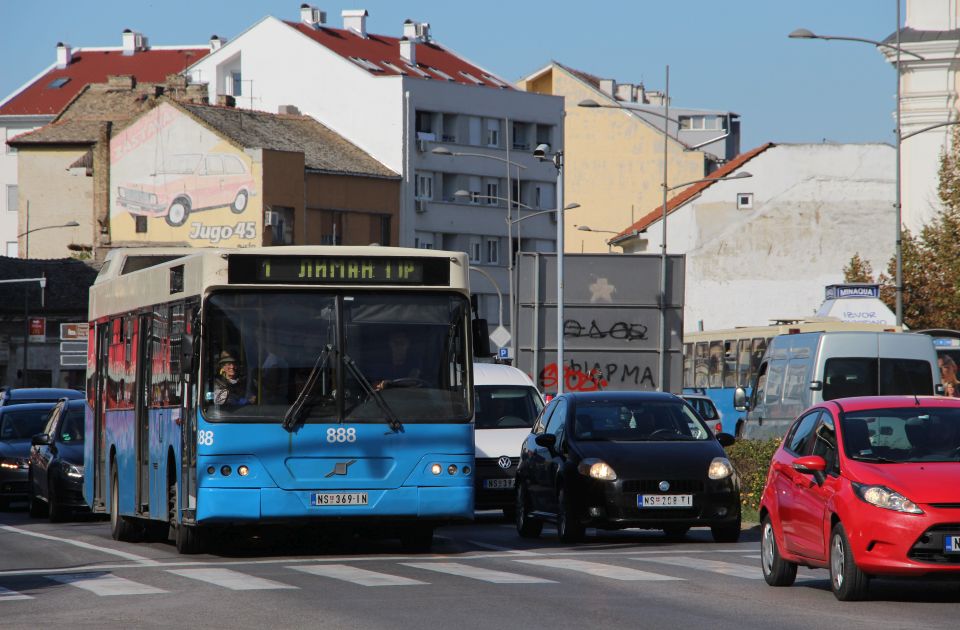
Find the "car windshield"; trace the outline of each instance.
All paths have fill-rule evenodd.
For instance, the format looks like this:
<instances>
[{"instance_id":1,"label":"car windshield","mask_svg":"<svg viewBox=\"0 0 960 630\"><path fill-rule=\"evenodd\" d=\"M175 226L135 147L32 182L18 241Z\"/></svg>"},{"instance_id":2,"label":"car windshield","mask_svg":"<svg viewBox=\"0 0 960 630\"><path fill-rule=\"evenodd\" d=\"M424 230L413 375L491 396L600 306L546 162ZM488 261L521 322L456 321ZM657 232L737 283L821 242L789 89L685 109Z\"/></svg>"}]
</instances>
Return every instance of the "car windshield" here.
<instances>
[{"instance_id":1,"label":"car windshield","mask_svg":"<svg viewBox=\"0 0 960 630\"><path fill-rule=\"evenodd\" d=\"M469 422L471 402L467 397L467 341L469 303L461 296L441 293L366 293L283 291L232 291L213 294L207 301L204 322L205 361L203 412L212 421L277 422L291 428L305 422L439 422L444 421Z\"/></svg>"},{"instance_id":2,"label":"car windshield","mask_svg":"<svg viewBox=\"0 0 960 630\"><path fill-rule=\"evenodd\" d=\"M878 409L845 413L841 421L844 449L847 456L856 460L886 463L935 462L960 462L960 408L932 407L910 407L906 408Z\"/></svg>"},{"instance_id":3,"label":"car windshield","mask_svg":"<svg viewBox=\"0 0 960 630\"><path fill-rule=\"evenodd\" d=\"M543 407L542 401L537 391L530 386L476 386L475 409L475 429L511 429L532 427Z\"/></svg>"},{"instance_id":4,"label":"car windshield","mask_svg":"<svg viewBox=\"0 0 960 630\"><path fill-rule=\"evenodd\" d=\"M32 409L20 409L16 407L9 408L0 417L0 440L7 440L28 439L38 433L42 432L50 414L50 408Z\"/></svg>"},{"instance_id":5,"label":"car windshield","mask_svg":"<svg viewBox=\"0 0 960 630\"><path fill-rule=\"evenodd\" d=\"M61 424L59 434L56 438L62 442L70 442L75 443L84 441L84 433L85 415L83 407L75 407L67 410L66 416Z\"/></svg>"},{"instance_id":6,"label":"car windshield","mask_svg":"<svg viewBox=\"0 0 960 630\"><path fill-rule=\"evenodd\" d=\"M679 400L597 401L577 401L575 421L575 438L584 441L610 440L614 441L705 440L712 438L711 433L691 408Z\"/></svg>"},{"instance_id":7,"label":"car windshield","mask_svg":"<svg viewBox=\"0 0 960 630\"><path fill-rule=\"evenodd\" d=\"M703 398L687 398L688 401L705 420L716 420L719 416L716 408L711 400Z\"/></svg>"}]
</instances>

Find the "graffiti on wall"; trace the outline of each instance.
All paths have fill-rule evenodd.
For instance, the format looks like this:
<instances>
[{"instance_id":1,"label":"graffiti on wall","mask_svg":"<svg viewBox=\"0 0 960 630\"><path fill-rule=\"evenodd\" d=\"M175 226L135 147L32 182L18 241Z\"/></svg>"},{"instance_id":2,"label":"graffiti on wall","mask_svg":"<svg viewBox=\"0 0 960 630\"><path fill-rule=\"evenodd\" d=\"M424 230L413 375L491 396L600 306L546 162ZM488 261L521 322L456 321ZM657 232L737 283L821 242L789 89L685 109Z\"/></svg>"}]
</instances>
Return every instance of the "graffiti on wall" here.
<instances>
[{"instance_id":1,"label":"graffiti on wall","mask_svg":"<svg viewBox=\"0 0 960 630\"><path fill-rule=\"evenodd\" d=\"M111 140L111 229L114 241L187 242L197 246L249 246L258 244L262 213L257 184L261 177L260 166L245 153L173 106L164 103L147 113Z\"/></svg>"},{"instance_id":2,"label":"graffiti on wall","mask_svg":"<svg viewBox=\"0 0 960 630\"><path fill-rule=\"evenodd\" d=\"M573 360L564 366L563 385L564 391L579 392L601 391L611 386L621 389L657 389L653 372L650 367L628 362L609 362L602 364L598 362L580 362ZM538 385L542 391L555 391L558 384L558 369L556 363L548 363L539 374Z\"/></svg>"},{"instance_id":3,"label":"graffiti on wall","mask_svg":"<svg viewBox=\"0 0 960 630\"><path fill-rule=\"evenodd\" d=\"M587 325L576 320L566 319L564 323L564 338L580 338L601 339L608 338L627 341L647 340L648 327L639 323L632 323L621 321L601 325L594 319Z\"/></svg>"}]
</instances>

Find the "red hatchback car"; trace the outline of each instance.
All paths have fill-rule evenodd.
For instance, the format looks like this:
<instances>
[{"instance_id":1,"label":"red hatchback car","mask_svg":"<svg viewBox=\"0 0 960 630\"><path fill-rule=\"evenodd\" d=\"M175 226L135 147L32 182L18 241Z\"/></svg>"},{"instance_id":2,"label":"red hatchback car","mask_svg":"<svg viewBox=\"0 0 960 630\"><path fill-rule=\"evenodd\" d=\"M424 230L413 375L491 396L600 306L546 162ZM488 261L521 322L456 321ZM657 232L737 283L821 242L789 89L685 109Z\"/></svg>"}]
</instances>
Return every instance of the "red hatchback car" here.
<instances>
[{"instance_id":1,"label":"red hatchback car","mask_svg":"<svg viewBox=\"0 0 960 630\"><path fill-rule=\"evenodd\" d=\"M838 600L856 600L866 597L870 576L960 574L960 400L940 397L878 396L830 400L807 410L796 419L772 459L760 507L762 569L767 584L786 587L794 582L798 565L830 569L831 587Z\"/></svg>"}]
</instances>

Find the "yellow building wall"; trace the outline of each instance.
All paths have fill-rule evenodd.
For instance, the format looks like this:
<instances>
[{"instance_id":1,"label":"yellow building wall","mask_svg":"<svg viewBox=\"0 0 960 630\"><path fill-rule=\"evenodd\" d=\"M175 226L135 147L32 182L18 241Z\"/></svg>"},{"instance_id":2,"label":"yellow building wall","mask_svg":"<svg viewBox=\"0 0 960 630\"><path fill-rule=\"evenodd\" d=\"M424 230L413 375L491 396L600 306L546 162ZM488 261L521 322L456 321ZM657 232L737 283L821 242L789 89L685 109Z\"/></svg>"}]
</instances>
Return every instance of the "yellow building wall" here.
<instances>
[{"instance_id":1,"label":"yellow building wall","mask_svg":"<svg viewBox=\"0 0 960 630\"><path fill-rule=\"evenodd\" d=\"M561 69L555 68L536 79L520 85L521 89L564 96L565 100L564 138L565 164L565 203L577 202L582 207L567 212L565 218L565 252L605 253L609 250L606 242L613 234L578 231L577 226L584 225L596 230L622 231L633 222L662 204L663 154L663 134L655 128L624 110L609 108L581 108L578 103L588 98L603 103L602 96ZM682 145L671 139L668 143L668 186L704 177L704 157L701 151L683 151Z\"/></svg>"},{"instance_id":2,"label":"yellow building wall","mask_svg":"<svg viewBox=\"0 0 960 630\"><path fill-rule=\"evenodd\" d=\"M93 178L87 177L83 169L69 169L71 165L88 151L88 146L66 148L24 147L18 150L18 235L30 230L30 234L18 238L19 257L38 259L67 258L77 254L68 248L68 244L91 245L93 232L92 208L93 190ZM49 226L61 226L71 221L79 223L79 227L62 227L43 229Z\"/></svg>"}]
</instances>

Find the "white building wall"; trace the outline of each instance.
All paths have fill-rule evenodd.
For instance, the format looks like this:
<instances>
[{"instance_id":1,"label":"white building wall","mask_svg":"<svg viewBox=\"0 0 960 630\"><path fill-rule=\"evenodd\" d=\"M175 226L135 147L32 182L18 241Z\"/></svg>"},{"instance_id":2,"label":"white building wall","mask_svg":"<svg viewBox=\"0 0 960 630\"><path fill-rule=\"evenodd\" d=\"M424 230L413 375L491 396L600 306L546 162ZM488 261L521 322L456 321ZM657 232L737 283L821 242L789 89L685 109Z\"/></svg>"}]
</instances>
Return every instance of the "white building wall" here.
<instances>
[{"instance_id":1,"label":"white building wall","mask_svg":"<svg viewBox=\"0 0 960 630\"><path fill-rule=\"evenodd\" d=\"M697 330L701 321L705 330L767 324L772 319L813 315L822 302L825 286L843 281L843 268L857 252L871 264L875 272L885 271L894 251L896 220L892 205L894 194L894 148L884 144L845 145L840 144L778 145L765 151L738 169L752 173L752 179L718 182L668 217L668 252L686 255L685 331ZM660 221L648 227L648 252L659 252ZM753 208L737 210L737 193L753 193Z\"/></svg>"},{"instance_id":2,"label":"white building wall","mask_svg":"<svg viewBox=\"0 0 960 630\"><path fill-rule=\"evenodd\" d=\"M3 144L0 148L0 256L19 256L17 245L18 223L18 208L8 203L8 189L12 186L18 186L18 161L17 152L6 144L6 140L10 139L39 127L51 120L52 116L36 116L32 117L22 116L0 117L0 140Z\"/></svg>"}]
</instances>

